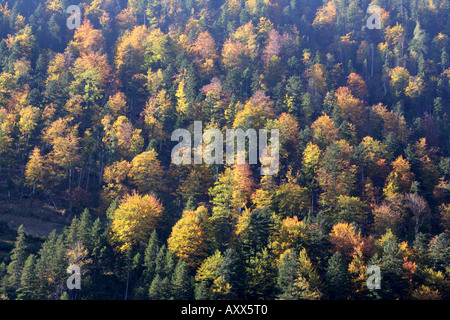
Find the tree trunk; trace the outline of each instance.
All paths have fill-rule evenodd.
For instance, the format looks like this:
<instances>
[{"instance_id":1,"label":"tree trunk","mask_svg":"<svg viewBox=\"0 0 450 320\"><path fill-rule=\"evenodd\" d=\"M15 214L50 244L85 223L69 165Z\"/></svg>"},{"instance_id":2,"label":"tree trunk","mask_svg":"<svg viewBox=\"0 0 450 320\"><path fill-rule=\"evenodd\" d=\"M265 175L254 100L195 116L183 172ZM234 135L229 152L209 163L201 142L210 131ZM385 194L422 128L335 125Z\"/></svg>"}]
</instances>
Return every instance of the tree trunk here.
<instances>
[{"instance_id":1,"label":"tree trunk","mask_svg":"<svg viewBox=\"0 0 450 320\"><path fill-rule=\"evenodd\" d=\"M72 168L70 168L69 171L69 188L68 186L69 192L69 218L73 217L72 216L73 203L72 196Z\"/></svg>"},{"instance_id":2,"label":"tree trunk","mask_svg":"<svg viewBox=\"0 0 450 320\"><path fill-rule=\"evenodd\" d=\"M124 300L127 300L128 289L129 285L129 274L130 272L128 267L127 274L126 288Z\"/></svg>"}]
</instances>

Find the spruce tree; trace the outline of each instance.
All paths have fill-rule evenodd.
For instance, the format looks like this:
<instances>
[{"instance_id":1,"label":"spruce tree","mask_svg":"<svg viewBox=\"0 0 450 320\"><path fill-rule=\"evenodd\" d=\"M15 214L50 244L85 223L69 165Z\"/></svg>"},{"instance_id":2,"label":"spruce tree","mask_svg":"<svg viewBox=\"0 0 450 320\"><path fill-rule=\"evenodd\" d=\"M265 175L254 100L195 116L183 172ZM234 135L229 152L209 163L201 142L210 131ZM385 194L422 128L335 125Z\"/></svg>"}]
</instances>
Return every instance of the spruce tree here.
<instances>
[{"instance_id":1,"label":"spruce tree","mask_svg":"<svg viewBox=\"0 0 450 320\"><path fill-rule=\"evenodd\" d=\"M36 298L41 299L46 299L48 294L49 286L48 280L51 274L51 262L52 256L55 250L56 235L56 231L54 229L49 235L46 241L42 245L39 251L39 257L36 262L36 268L35 268L37 279L37 283Z\"/></svg>"},{"instance_id":2,"label":"spruce tree","mask_svg":"<svg viewBox=\"0 0 450 320\"><path fill-rule=\"evenodd\" d=\"M262 251L257 253L255 257L250 259L250 263L246 269L248 280L246 294L249 299L274 299L276 294L276 275L277 271L273 257L271 257L267 248L264 248Z\"/></svg>"},{"instance_id":3,"label":"spruce tree","mask_svg":"<svg viewBox=\"0 0 450 320\"><path fill-rule=\"evenodd\" d=\"M381 261L382 261L381 272L382 277L381 282L381 294L383 299L397 299L403 296L407 287L406 279L404 275L403 262L400 251L399 252L399 247L395 240L389 239L384 246Z\"/></svg>"},{"instance_id":4,"label":"spruce tree","mask_svg":"<svg viewBox=\"0 0 450 320\"><path fill-rule=\"evenodd\" d=\"M158 299L163 300L169 300L171 297L172 291L170 278L167 276L162 279L161 283L160 298Z\"/></svg>"},{"instance_id":5,"label":"spruce tree","mask_svg":"<svg viewBox=\"0 0 450 320\"><path fill-rule=\"evenodd\" d=\"M195 300L207 300L208 298L208 291L206 287L205 283L201 282L202 283L198 283L195 287L195 291L194 296L195 294Z\"/></svg>"},{"instance_id":6,"label":"spruce tree","mask_svg":"<svg viewBox=\"0 0 450 320\"><path fill-rule=\"evenodd\" d=\"M72 220L69 226L65 230L65 234L66 244L69 245L76 243L78 240L78 225L79 219L76 215Z\"/></svg>"},{"instance_id":7,"label":"spruce tree","mask_svg":"<svg viewBox=\"0 0 450 320\"><path fill-rule=\"evenodd\" d=\"M248 229L249 234L247 240L247 244L248 252L253 255L260 251L266 246L268 242L269 236L273 230L274 224L272 217L272 213L270 212L269 208L265 207L262 209L256 209L252 212L251 219Z\"/></svg>"},{"instance_id":8,"label":"spruce tree","mask_svg":"<svg viewBox=\"0 0 450 320\"><path fill-rule=\"evenodd\" d=\"M433 238L430 242L429 249L429 257L431 264L435 270L445 271L450 265L450 242L449 238L445 233L441 233Z\"/></svg>"}]
</instances>

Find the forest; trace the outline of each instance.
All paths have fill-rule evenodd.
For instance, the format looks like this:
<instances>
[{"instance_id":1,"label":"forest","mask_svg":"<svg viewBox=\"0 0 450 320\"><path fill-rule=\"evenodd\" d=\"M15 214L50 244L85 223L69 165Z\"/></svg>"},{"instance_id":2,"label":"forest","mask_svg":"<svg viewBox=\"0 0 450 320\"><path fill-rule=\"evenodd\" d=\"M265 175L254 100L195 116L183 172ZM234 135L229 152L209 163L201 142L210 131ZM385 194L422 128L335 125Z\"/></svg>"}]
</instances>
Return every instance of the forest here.
<instances>
[{"instance_id":1,"label":"forest","mask_svg":"<svg viewBox=\"0 0 450 320\"><path fill-rule=\"evenodd\" d=\"M450 0L23 0L0 0L0 300L448 300L450 293ZM260 175L261 164L173 164L171 153L176 144L170 137L179 128L193 131L194 121L202 121L205 129L279 130L279 169L276 175ZM81 289L68 288L69 265L80 269ZM80 7L80 28L69 28L70 4ZM381 277L380 288L370 288L368 268L377 267ZM369 28L370 6L378 6L379 28Z\"/></svg>"}]
</instances>

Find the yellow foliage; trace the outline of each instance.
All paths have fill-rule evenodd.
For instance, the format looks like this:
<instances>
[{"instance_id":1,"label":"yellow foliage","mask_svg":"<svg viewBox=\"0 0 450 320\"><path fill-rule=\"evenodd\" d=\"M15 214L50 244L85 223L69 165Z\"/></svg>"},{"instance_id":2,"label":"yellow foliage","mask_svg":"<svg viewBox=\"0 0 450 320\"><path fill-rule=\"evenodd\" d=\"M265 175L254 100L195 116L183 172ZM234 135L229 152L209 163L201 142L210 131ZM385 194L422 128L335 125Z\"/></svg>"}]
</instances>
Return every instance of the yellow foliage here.
<instances>
[{"instance_id":1,"label":"yellow foliage","mask_svg":"<svg viewBox=\"0 0 450 320\"><path fill-rule=\"evenodd\" d=\"M332 119L326 114L324 114L317 119L311 126L313 133L313 137L315 142L322 147L325 147L336 141L338 137L338 129Z\"/></svg>"},{"instance_id":2,"label":"yellow foliage","mask_svg":"<svg viewBox=\"0 0 450 320\"><path fill-rule=\"evenodd\" d=\"M147 243L150 235L156 227L157 224L161 218L163 207L161 203L154 195L148 194L142 196L136 193L125 196L120 202L118 207L113 214L111 228L112 242L117 244L119 250L123 252L135 245L143 245Z\"/></svg>"},{"instance_id":3,"label":"yellow foliage","mask_svg":"<svg viewBox=\"0 0 450 320\"><path fill-rule=\"evenodd\" d=\"M204 258L207 256L206 234L203 222L208 210L204 207L200 207L195 211L184 211L181 219L177 221L168 240L168 248L180 259L186 262L190 267L195 268L199 266Z\"/></svg>"},{"instance_id":4,"label":"yellow foliage","mask_svg":"<svg viewBox=\"0 0 450 320\"><path fill-rule=\"evenodd\" d=\"M336 22L337 18L337 11L335 6L335 2L336 1L333 0L329 1L323 6L318 10L315 18L313 22L313 26L319 28L319 29L324 28L330 27Z\"/></svg>"},{"instance_id":5,"label":"yellow foliage","mask_svg":"<svg viewBox=\"0 0 450 320\"><path fill-rule=\"evenodd\" d=\"M274 238L275 238L270 245L276 256L280 256L280 261L282 258L281 254L287 250L294 248L302 242L303 243L307 241L307 226L302 222L304 221L299 221L297 216L292 217L288 217L283 220Z\"/></svg>"}]
</instances>

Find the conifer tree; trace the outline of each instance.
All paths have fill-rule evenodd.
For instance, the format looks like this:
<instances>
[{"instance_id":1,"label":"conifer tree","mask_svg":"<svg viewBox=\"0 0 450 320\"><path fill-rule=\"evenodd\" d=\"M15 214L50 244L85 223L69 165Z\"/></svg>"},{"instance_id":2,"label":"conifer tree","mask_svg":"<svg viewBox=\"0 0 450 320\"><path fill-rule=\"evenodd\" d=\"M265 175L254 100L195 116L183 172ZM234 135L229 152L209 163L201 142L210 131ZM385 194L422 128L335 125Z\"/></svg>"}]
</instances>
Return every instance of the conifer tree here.
<instances>
[{"instance_id":1,"label":"conifer tree","mask_svg":"<svg viewBox=\"0 0 450 320\"><path fill-rule=\"evenodd\" d=\"M34 298L34 291L36 287L36 279L35 268L36 258L34 254L30 254L26 260L23 269L21 277L19 286L17 299L22 300L30 300Z\"/></svg>"},{"instance_id":2,"label":"conifer tree","mask_svg":"<svg viewBox=\"0 0 450 320\"><path fill-rule=\"evenodd\" d=\"M245 268L242 262L242 258L237 251L232 248L228 248L224 253L222 262L219 268L217 273L218 277L223 279L224 283L229 285L230 289L228 294L221 298L228 299L241 299L243 296L246 282L245 275Z\"/></svg>"},{"instance_id":3,"label":"conifer tree","mask_svg":"<svg viewBox=\"0 0 450 320\"><path fill-rule=\"evenodd\" d=\"M276 294L276 267L274 259L271 257L268 249L266 248L259 252L252 258L250 260L246 268L248 282L247 280L246 296L250 299L274 299Z\"/></svg>"},{"instance_id":4,"label":"conifer tree","mask_svg":"<svg viewBox=\"0 0 450 320\"><path fill-rule=\"evenodd\" d=\"M145 283L151 283L156 271L156 262L157 256L159 249L158 238L156 230L154 230L149 240L148 245L145 251L144 259L143 263L144 267L144 272L143 274Z\"/></svg>"},{"instance_id":5,"label":"conifer tree","mask_svg":"<svg viewBox=\"0 0 450 320\"><path fill-rule=\"evenodd\" d=\"M25 231L23 225L20 225L17 232L18 233L13 250L11 252L11 261L8 265L7 270L7 281L9 285L16 293L19 288L23 268L27 259L27 247Z\"/></svg>"},{"instance_id":6,"label":"conifer tree","mask_svg":"<svg viewBox=\"0 0 450 320\"><path fill-rule=\"evenodd\" d=\"M152 281L149 289L148 294L150 300L159 300L162 298L163 292L166 288L163 287L162 280L161 276L158 273Z\"/></svg>"},{"instance_id":7,"label":"conifer tree","mask_svg":"<svg viewBox=\"0 0 450 320\"><path fill-rule=\"evenodd\" d=\"M278 269L277 286L279 291L278 298L282 300L294 300L294 282L298 276L298 258L294 250L287 250L282 256Z\"/></svg>"},{"instance_id":8,"label":"conifer tree","mask_svg":"<svg viewBox=\"0 0 450 320\"><path fill-rule=\"evenodd\" d=\"M193 299L194 295L194 279L191 275L188 265L183 261L179 260L176 266L171 279L172 297L176 300L189 300Z\"/></svg>"},{"instance_id":9,"label":"conifer tree","mask_svg":"<svg viewBox=\"0 0 450 320\"><path fill-rule=\"evenodd\" d=\"M340 253L336 252L328 261L328 266L326 274L326 286L328 294L330 299L335 299L339 300L346 299L349 288L348 275L348 269L344 259Z\"/></svg>"}]
</instances>

